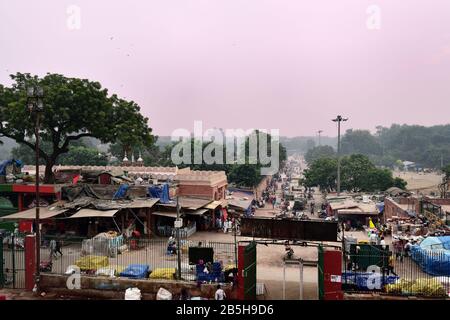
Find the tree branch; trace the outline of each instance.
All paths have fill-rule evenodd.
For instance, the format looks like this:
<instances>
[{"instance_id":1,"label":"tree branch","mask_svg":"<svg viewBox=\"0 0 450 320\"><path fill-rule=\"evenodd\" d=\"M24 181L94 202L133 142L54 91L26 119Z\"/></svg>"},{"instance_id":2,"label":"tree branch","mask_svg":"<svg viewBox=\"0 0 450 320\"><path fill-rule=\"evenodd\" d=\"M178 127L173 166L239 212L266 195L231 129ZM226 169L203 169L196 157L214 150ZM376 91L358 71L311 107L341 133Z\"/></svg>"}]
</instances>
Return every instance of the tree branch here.
<instances>
[{"instance_id":1,"label":"tree branch","mask_svg":"<svg viewBox=\"0 0 450 320\"><path fill-rule=\"evenodd\" d=\"M35 151L36 149L36 145L29 142L23 139L17 137L13 135L8 134L3 131L0 131L0 133L1 135L14 140L18 143L21 143L29 147ZM40 148L39 149L39 156L45 159L46 163L49 159L49 156Z\"/></svg>"},{"instance_id":2,"label":"tree branch","mask_svg":"<svg viewBox=\"0 0 450 320\"><path fill-rule=\"evenodd\" d=\"M77 140L83 137L95 137L90 133L83 133L73 136L68 136L60 149L63 150L67 150L68 146L71 140L72 141Z\"/></svg>"}]
</instances>

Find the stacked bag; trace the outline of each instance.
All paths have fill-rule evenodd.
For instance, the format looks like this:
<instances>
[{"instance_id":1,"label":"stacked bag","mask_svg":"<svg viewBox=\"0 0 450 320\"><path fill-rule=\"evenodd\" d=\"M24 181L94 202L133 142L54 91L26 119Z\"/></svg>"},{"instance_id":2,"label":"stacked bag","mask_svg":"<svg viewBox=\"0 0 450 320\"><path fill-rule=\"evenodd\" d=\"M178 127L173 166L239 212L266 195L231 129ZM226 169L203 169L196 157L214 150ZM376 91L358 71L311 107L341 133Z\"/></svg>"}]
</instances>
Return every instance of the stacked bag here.
<instances>
[{"instance_id":1,"label":"stacked bag","mask_svg":"<svg viewBox=\"0 0 450 320\"><path fill-rule=\"evenodd\" d=\"M212 270L208 270L207 266L206 265L201 263L196 265L196 269L197 281L202 282L224 282L224 274L222 270L222 266L220 262L214 262L212 265Z\"/></svg>"}]
</instances>

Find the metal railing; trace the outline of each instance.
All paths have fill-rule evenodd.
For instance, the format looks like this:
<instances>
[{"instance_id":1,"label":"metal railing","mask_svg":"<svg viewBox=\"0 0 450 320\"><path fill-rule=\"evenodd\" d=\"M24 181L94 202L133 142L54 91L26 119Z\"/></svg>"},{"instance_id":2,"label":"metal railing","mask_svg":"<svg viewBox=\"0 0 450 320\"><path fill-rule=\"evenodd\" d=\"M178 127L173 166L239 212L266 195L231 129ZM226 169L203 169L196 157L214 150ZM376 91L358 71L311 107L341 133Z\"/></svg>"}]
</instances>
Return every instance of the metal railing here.
<instances>
[{"instance_id":1,"label":"metal railing","mask_svg":"<svg viewBox=\"0 0 450 320\"><path fill-rule=\"evenodd\" d=\"M96 239L87 239L81 242L63 242L60 252L51 251L50 247L41 250L41 260L50 267L45 270L40 271L58 274L70 274L73 270L72 266L79 266L83 274L107 276L120 276L121 272L131 265L148 265L150 270L165 269L169 272L174 271L173 277L168 276L168 278L176 279L175 271L177 267L177 251L170 250L167 240L161 239L124 239L116 243L111 242L108 244L104 240ZM181 276L183 280L196 280L196 266L189 263L189 247L204 247L213 248L215 262L221 262L224 267L227 266L236 265L234 243L228 243L205 241L192 241L184 239L180 242L181 254Z\"/></svg>"},{"instance_id":2,"label":"metal railing","mask_svg":"<svg viewBox=\"0 0 450 320\"><path fill-rule=\"evenodd\" d=\"M395 252L385 251L374 254L349 254L345 257L343 267L342 283L344 291L359 292L377 292L394 295L435 297L447 297L450 292L450 256L443 252L434 252L429 255L422 255L412 252Z\"/></svg>"}]
</instances>

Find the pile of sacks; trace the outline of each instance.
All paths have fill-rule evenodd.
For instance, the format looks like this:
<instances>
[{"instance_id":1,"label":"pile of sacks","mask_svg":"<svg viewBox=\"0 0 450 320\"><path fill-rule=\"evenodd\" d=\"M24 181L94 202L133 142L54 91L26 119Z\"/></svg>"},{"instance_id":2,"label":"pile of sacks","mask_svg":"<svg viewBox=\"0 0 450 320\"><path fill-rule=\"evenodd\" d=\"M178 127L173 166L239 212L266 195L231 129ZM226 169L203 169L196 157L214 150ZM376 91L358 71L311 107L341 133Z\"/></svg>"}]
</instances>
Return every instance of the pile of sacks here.
<instances>
[{"instance_id":1,"label":"pile of sacks","mask_svg":"<svg viewBox=\"0 0 450 320\"><path fill-rule=\"evenodd\" d=\"M397 294L410 294L427 296L432 297L437 297L446 296L447 293L441 282L437 279L430 279L420 278L413 281L410 281L403 279L400 280L394 284L390 284L385 287L386 293Z\"/></svg>"}]
</instances>

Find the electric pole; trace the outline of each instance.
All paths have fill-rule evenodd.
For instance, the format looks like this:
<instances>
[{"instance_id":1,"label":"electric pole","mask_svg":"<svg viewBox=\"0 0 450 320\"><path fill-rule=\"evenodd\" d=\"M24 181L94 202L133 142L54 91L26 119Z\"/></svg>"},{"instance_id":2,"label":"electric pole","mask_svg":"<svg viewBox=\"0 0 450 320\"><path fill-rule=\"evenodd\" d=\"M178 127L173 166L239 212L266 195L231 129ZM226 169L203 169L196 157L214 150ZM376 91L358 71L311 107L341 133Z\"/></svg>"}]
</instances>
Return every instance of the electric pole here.
<instances>
[{"instance_id":1,"label":"electric pole","mask_svg":"<svg viewBox=\"0 0 450 320\"><path fill-rule=\"evenodd\" d=\"M323 131L324 130L320 130L316 133L318 133L318 145L321 146L321 134Z\"/></svg>"},{"instance_id":2,"label":"electric pole","mask_svg":"<svg viewBox=\"0 0 450 320\"><path fill-rule=\"evenodd\" d=\"M344 122L348 120L348 118L344 118L340 115L339 115L334 119L332 119L333 122L337 122L338 124L338 137L337 156L337 160L338 164L337 171L337 194L339 197L340 193L341 175L341 154L340 147L341 149L340 142L340 128L341 122Z\"/></svg>"},{"instance_id":3,"label":"electric pole","mask_svg":"<svg viewBox=\"0 0 450 320\"><path fill-rule=\"evenodd\" d=\"M177 202L176 204L177 218L176 225L177 245L177 263L178 267L177 274L177 279L180 280L181 280L181 255L180 236L180 227L181 229L180 220L180 212L179 201L179 197L178 194L176 198Z\"/></svg>"}]
</instances>

